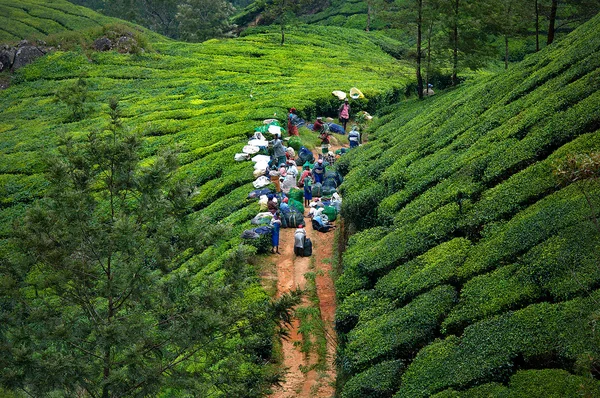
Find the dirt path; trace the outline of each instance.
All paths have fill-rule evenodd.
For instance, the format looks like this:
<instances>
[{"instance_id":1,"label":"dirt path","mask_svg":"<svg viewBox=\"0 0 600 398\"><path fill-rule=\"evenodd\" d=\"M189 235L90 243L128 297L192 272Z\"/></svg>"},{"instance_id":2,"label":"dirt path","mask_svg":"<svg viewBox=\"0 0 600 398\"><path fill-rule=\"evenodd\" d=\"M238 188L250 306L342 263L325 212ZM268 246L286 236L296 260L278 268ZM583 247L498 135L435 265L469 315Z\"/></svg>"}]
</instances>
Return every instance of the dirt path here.
<instances>
[{"instance_id":1,"label":"dirt path","mask_svg":"<svg viewBox=\"0 0 600 398\"><path fill-rule=\"evenodd\" d=\"M301 351L302 341L302 336L299 332L300 323L298 319L294 320L290 333L291 339L282 341L283 367L287 369L286 379L282 386L274 388L271 398L329 398L334 396L335 368L333 363L335 356L336 342L333 324L336 306L334 285L332 277L333 245L334 232L322 233L313 230L310 224L310 219L305 218L308 224L306 228L307 236L313 241L313 255L309 257L296 257L293 252L295 229L289 228L280 230L280 249L281 255L272 255L269 260L273 261L276 265L277 273L277 296L298 287L306 289L308 285L306 273L314 273L320 319L318 333L326 338L326 358L319 358L318 347L314 347L307 355ZM300 307L315 305L305 296ZM316 366L320 359L325 366ZM308 214L307 208L304 216Z\"/></svg>"}]
</instances>

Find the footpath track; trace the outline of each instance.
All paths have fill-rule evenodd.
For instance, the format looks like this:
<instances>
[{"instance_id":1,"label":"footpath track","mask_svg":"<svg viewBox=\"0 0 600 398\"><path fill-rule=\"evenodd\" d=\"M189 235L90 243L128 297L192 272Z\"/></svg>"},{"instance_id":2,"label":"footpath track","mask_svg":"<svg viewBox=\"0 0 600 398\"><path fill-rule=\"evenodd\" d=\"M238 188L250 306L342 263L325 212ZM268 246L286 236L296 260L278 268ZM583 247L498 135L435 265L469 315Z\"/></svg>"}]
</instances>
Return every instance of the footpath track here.
<instances>
[{"instance_id":1,"label":"footpath track","mask_svg":"<svg viewBox=\"0 0 600 398\"><path fill-rule=\"evenodd\" d=\"M270 256L269 260L276 264L277 290L277 297L299 286L302 290L307 288L307 280L305 275L310 272L315 272L316 293L318 297L322 331L326 338L326 354L324 370L316 370L315 366L318 360L318 353L313 350L307 354L301 351L302 341L302 336L299 332L300 322L295 317L290 332L290 338L282 341L282 357L283 367L287 370L285 381L282 385L275 388L271 398L329 398L334 396L335 392L334 384L336 376L334 362L336 346L336 340L333 325L336 307L334 285L332 275L332 268L334 252L334 232L323 233L312 230L307 207L305 214L307 236L313 241L313 255L309 257L296 257L293 251L295 228L284 228L280 230L280 255L275 254ZM305 295L299 307L313 305Z\"/></svg>"}]
</instances>

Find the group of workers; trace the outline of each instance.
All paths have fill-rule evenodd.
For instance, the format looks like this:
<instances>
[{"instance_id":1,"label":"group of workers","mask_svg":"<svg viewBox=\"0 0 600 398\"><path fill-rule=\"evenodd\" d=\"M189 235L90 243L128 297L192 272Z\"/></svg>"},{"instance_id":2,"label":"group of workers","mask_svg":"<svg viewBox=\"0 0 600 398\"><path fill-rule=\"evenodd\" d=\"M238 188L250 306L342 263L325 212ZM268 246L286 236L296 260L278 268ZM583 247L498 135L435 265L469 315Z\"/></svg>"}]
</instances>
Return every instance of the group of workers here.
<instances>
[{"instance_id":1,"label":"group of workers","mask_svg":"<svg viewBox=\"0 0 600 398\"><path fill-rule=\"evenodd\" d=\"M324 123L322 117L318 117L312 126L307 126L320 135L322 153L311 169L310 165L304 165L300 176L297 180L298 171L297 166L293 158L294 153L292 148L286 148L282 142L281 132L273 134L274 138L269 142L273 150L273 155L269 168L266 172L278 193L282 191L281 184L289 180L295 186L303 187L304 192L304 205L311 207L309 216L312 220L313 228L321 232L327 232L336 227L322 213L324 206L318 197L313 202L312 188L315 183L323 183L325 168L323 157L329 153L331 130L345 134L351 111L348 99L345 99L343 104L338 108L338 118L341 126L330 123ZM279 249L279 234L282 222L280 212L285 212L289 207L287 197L282 199L281 204L277 204L277 199L274 195L270 195L266 206L273 216L270 222L272 230L272 253L280 254ZM305 123L298 115L296 108L291 108L287 116L287 128L289 136L299 136L298 127ZM302 256L304 252L304 243L306 239L306 231L302 223L294 233L294 251L296 255ZM350 148L357 147L360 143L360 132L355 124L348 134Z\"/></svg>"}]
</instances>

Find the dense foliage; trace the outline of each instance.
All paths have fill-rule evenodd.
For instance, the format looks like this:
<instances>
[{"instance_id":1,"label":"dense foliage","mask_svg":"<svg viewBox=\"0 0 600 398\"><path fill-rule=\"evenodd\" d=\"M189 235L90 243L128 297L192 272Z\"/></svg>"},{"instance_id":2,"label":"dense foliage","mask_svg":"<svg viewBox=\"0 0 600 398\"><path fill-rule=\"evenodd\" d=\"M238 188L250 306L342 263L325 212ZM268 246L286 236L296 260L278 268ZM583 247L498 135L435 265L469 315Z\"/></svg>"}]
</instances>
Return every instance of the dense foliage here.
<instances>
[{"instance_id":1,"label":"dense foliage","mask_svg":"<svg viewBox=\"0 0 600 398\"><path fill-rule=\"evenodd\" d=\"M343 272L336 284L340 303L335 323L340 336L339 359L346 381L342 396L435 397L542 396L596 396L598 391L597 370L600 365L600 336L597 329L600 277L600 232L596 222L600 205L596 159L600 144L600 16L594 18L563 40L528 58L508 72L470 82L466 86L420 102L413 101L389 110L380 120L375 134L370 134L370 143L336 163L346 175L342 187L344 216L358 230L350 239L343 260Z\"/></svg>"},{"instance_id":2,"label":"dense foliage","mask_svg":"<svg viewBox=\"0 0 600 398\"><path fill-rule=\"evenodd\" d=\"M278 29L266 29L235 40L213 40L200 44L177 43L126 24L119 25L119 33L131 28L145 46L135 54L93 51L92 41L113 28L116 21L63 1L23 0L17 8L12 0L0 0L0 6L11 11L12 27L28 26L21 31L13 30L7 40L16 40L53 33L54 44L69 40L71 51L54 51L14 73L11 86L0 92L0 298L0 343L10 354L1 357L3 385L9 388L34 388L33 379L43 373L48 379L39 379L38 385L68 395L82 379L92 381L90 374L103 367L77 367L80 378L61 379L57 376L82 364L83 350L58 358L67 349L57 341L86 342L81 348L97 356L95 343L107 335L117 346L130 348L120 352L117 362L132 365L109 373L118 386L137 377L155 375L158 350L135 356L156 343L162 332L155 330L153 320L167 312L187 308L202 312L195 322L199 336L182 333L180 337L206 342L194 354L169 369L165 378L158 377L147 391L158 396L185 396L187 390L205 396L261 396L278 376L273 365L273 339L282 305L274 305L260 284L257 267L251 265L254 248L242 244L240 236L258 210L258 204L245 198L252 189L252 168L233 160L254 130L265 118L282 117L293 105L305 119L336 114L339 102L330 91L358 86L368 98L351 103L357 111L392 104L405 89L408 68L379 50L365 33L337 28L290 27L285 47L280 47ZM119 98L123 128L139 137L138 166L145 170L158 162L166 147L176 147L179 167L169 179L169 184L191 183L189 212L185 214L185 222L205 232L220 231L210 236L196 235L196 245L170 261L154 264L146 286L135 296L155 309L146 316L123 319L117 328L90 335L91 326L82 320L81 306L59 306L55 292L45 289L49 302L36 302L44 312L27 313L21 310L35 297L36 288L72 287L64 272L43 286L45 268L27 272L21 265L25 260L14 245L16 226L23 224L26 212L53 189L46 175L48 158L67 147L62 137L68 133L75 148L81 146L90 134L104 129L108 122L106 104L111 97ZM128 345L134 337L146 334L148 344ZM165 352L164 361L170 356L181 342L174 341ZM28 328L17 330L16 320L27 320ZM60 328L43 329L51 318ZM103 310L106 300L99 299L91 303ZM159 293L167 295L161 303L154 301ZM27 367L28 362L44 365L39 367ZM135 300L129 309L140 310Z\"/></svg>"}]
</instances>

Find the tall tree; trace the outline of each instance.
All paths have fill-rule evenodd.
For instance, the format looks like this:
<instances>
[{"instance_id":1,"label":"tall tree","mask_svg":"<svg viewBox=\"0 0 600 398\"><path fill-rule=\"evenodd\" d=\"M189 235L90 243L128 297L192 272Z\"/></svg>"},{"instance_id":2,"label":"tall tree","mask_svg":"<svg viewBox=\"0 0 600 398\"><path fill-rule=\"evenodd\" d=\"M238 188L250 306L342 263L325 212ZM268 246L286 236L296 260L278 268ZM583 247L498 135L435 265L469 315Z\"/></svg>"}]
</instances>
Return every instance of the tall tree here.
<instances>
[{"instance_id":1,"label":"tall tree","mask_svg":"<svg viewBox=\"0 0 600 398\"><path fill-rule=\"evenodd\" d=\"M417 85L418 95L419 99L423 99L423 81L421 71L422 49L422 36L423 14L423 0L416 0L417 16L417 33L416 66L416 71Z\"/></svg>"},{"instance_id":2,"label":"tall tree","mask_svg":"<svg viewBox=\"0 0 600 398\"><path fill-rule=\"evenodd\" d=\"M452 72L451 77L452 85L455 86L458 84L458 62L459 40L459 31L458 24L459 26L460 8L460 4L459 0L452 0L452 15L451 19L452 33L452 40L451 38L452 46Z\"/></svg>"},{"instance_id":3,"label":"tall tree","mask_svg":"<svg viewBox=\"0 0 600 398\"><path fill-rule=\"evenodd\" d=\"M555 32L555 27L558 5L558 0L552 0L551 3L551 7L549 17L549 21L547 39L547 45L551 45L554 40Z\"/></svg>"},{"instance_id":4,"label":"tall tree","mask_svg":"<svg viewBox=\"0 0 600 398\"><path fill-rule=\"evenodd\" d=\"M178 5L178 11L176 18L179 23L179 30L181 38L187 41L200 42L212 38L222 36L230 26L228 20L235 10L229 1L223 0L186 0Z\"/></svg>"},{"instance_id":5,"label":"tall tree","mask_svg":"<svg viewBox=\"0 0 600 398\"><path fill-rule=\"evenodd\" d=\"M532 17L532 11L530 6L525 2L517 0L496 0L494 3L495 8L493 13L487 18L489 29L503 38L504 44L504 57L505 69L508 69L509 61L509 40L515 37L524 36L529 33L528 24Z\"/></svg>"},{"instance_id":6,"label":"tall tree","mask_svg":"<svg viewBox=\"0 0 600 398\"><path fill-rule=\"evenodd\" d=\"M224 235L224 227L205 225L201 230L184 218L188 209L189 189L183 184L171 181L177 166L175 153L171 151L155 158L151 164L141 167L139 161L140 139L122 130L117 101L110 103L110 124L105 131L90 134L82 145L67 138L63 140L59 157L50 162L48 177L50 183L46 198L30 210L21 225L15 247L22 248L22 255L12 268L0 263L4 283L0 284L0 342L1 360L0 385L25 391L31 396L88 396L93 397L156 396L168 377L174 385L190 386L202 379L202 374L190 374L183 365L193 360L204 366L222 360L220 344L230 332L235 334L252 320L241 322L231 300L241 296L240 286L249 278L241 273L245 259L241 249L234 250L231 259L225 262L226 273L192 279L183 263L193 251L200 252Z\"/></svg>"},{"instance_id":7,"label":"tall tree","mask_svg":"<svg viewBox=\"0 0 600 398\"><path fill-rule=\"evenodd\" d=\"M296 15L303 5L303 1L299 0L260 0L259 4L264 10L264 15L266 19L279 25L281 34L281 45L285 45L285 32L286 26Z\"/></svg>"},{"instance_id":8,"label":"tall tree","mask_svg":"<svg viewBox=\"0 0 600 398\"><path fill-rule=\"evenodd\" d=\"M535 20L535 25L536 45L536 51L537 53L540 49L539 38L539 30L540 32L539 25L539 0L535 0L534 2Z\"/></svg>"}]
</instances>

